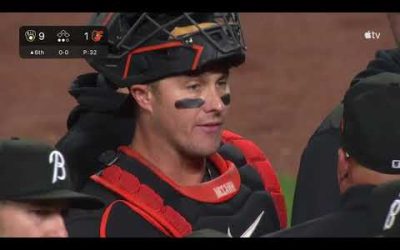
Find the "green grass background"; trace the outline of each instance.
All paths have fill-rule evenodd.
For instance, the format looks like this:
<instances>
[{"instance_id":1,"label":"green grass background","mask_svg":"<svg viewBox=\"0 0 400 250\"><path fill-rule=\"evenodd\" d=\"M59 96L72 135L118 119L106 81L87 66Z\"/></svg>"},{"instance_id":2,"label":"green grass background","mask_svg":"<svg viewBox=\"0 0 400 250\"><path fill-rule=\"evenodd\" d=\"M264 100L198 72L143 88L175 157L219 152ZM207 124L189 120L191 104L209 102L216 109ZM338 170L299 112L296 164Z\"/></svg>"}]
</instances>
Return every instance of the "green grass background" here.
<instances>
[{"instance_id":1,"label":"green grass background","mask_svg":"<svg viewBox=\"0 0 400 250\"><path fill-rule=\"evenodd\" d=\"M288 226L290 226L292 210L293 201L294 193L296 182L296 176L293 176L293 174L289 174L281 172L277 174L285 197L285 201L287 210L288 220Z\"/></svg>"}]
</instances>

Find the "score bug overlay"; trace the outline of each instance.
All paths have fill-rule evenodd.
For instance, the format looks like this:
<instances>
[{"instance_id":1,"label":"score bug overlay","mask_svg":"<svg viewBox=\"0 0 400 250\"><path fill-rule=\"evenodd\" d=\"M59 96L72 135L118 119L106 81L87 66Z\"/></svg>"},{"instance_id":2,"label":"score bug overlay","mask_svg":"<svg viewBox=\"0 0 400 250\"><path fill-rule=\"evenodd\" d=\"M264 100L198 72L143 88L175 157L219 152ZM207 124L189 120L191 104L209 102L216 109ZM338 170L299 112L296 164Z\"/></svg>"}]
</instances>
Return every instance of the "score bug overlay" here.
<instances>
[{"instance_id":1,"label":"score bug overlay","mask_svg":"<svg viewBox=\"0 0 400 250\"><path fill-rule=\"evenodd\" d=\"M22 26L19 30L19 38L20 58L78 58L106 56L108 52L107 39L108 41L108 34L106 28L102 26Z\"/></svg>"}]
</instances>

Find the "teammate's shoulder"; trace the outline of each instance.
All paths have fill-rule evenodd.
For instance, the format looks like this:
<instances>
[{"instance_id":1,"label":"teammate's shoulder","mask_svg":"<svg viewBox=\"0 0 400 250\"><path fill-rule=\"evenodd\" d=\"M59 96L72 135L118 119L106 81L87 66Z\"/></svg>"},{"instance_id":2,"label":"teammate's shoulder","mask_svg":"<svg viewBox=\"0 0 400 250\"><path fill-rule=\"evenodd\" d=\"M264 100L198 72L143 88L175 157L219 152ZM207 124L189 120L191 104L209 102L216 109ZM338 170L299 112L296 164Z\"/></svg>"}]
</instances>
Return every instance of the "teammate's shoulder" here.
<instances>
[{"instance_id":1,"label":"teammate's shoulder","mask_svg":"<svg viewBox=\"0 0 400 250\"><path fill-rule=\"evenodd\" d=\"M394 48L390 49L384 49L376 51L375 56L378 60L378 58L385 59L389 60L395 58L400 58L400 49L398 48Z\"/></svg>"},{"instance_id":2,"label":"teammate's shoulder","mask_svg":"<svg viewBox=\"0 0 400 250\"><path fill-rule=\"evenodd\" d=\"M400 221L399 216L400 210L400 181L392 181L380 185L374 188L371 194L369 205L369 209L371 221L371 225L370 225L372 233L376 236L385 237L400 237Z\"/></svg>"}]
</instances>

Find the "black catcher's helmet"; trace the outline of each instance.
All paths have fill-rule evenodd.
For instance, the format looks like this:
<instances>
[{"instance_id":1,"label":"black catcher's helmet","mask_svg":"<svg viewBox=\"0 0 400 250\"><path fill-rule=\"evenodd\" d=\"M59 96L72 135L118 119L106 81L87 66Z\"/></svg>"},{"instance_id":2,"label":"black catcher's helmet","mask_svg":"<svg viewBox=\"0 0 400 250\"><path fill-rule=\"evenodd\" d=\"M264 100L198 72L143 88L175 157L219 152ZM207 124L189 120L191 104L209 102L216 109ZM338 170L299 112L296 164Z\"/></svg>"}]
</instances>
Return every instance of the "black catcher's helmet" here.
<instances>
[{"instance_id":1,"label":"black catcher's helmet","mask_svg":"<svg viewBox=\"0 0 400 250\"><path fill-rule=\"evenodd\" d=\"M90 25L99 25L108 27L109 54L105 57L87 59L89 63L96 70L101 73L118 87L126 87L136 84L143 84L169 76L187 73L198 70L209 64L218 63L225 63L228 67L241 65L245 59L245 46L237 13L97 13L91 20Z\"/></svg>"}]
</instances>

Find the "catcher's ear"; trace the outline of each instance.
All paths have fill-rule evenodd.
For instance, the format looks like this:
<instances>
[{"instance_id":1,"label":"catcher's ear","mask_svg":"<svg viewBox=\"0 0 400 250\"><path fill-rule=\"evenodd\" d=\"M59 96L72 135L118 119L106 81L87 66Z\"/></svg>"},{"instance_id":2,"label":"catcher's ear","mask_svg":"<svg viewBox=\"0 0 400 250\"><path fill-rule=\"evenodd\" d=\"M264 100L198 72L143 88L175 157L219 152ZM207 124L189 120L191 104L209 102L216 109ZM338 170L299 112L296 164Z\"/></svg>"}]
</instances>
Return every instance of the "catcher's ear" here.
<instances>
[{"instance_id":1,"label":"catcher's ear","mask_svg":"<svg viewBox=\"0 0 400 250\"><path fill-rule=\"evenodd\" d=\"M152 99L152 95L148 85L138 84L134 84L136 85L132 85L129 89L131 95L135 100L140 107L145 110L152 111L151 101Z\"/></svg>"}]
</instances>

